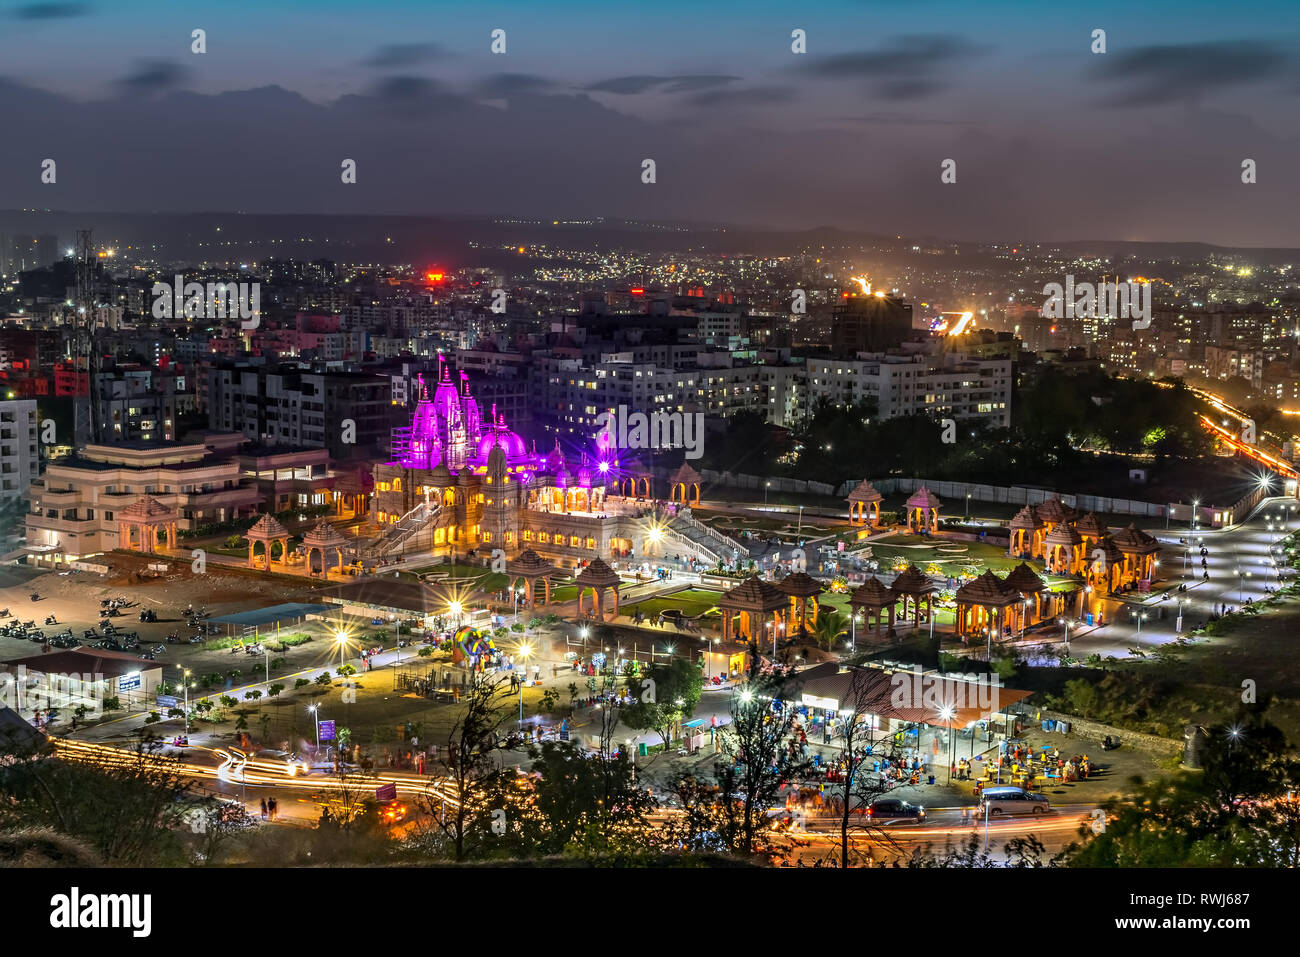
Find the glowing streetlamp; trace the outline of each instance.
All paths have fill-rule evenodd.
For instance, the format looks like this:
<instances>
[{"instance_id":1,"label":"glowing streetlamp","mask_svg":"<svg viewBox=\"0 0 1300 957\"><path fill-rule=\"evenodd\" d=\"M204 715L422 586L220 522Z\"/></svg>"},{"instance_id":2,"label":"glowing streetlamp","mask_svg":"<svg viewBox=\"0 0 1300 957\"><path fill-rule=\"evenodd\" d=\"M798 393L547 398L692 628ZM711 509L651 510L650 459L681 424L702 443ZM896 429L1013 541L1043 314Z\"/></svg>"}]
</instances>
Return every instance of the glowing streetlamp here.
<instances>
[{"instance_id":1,"label":"glowing streetlamp","mask_svg":"<svg viewBox=\"0 0 1300 957\"><path fill-rule=\"evenodd\" d=\"M952 719L955 713L953 709L949 706L945 706L939 711L940 716L948 725L948 741L947 758L946 762L948 765L948 784L951 785L952 781Z\"/></svg>"},{"instance_id":2,"label":"glowing streetlamp","mask_svg":"<svg viewBox=\"0 0 1300 957\"><path fill-rule=\"evenodd\" d=\"M1242 735L1242 733L1239 727L1234 725L1228 730L1227 735L1229 742L1229 752L1231 753L1235 744Z\"/></svg>"},{"instance_id":3,"label":"glowing streetlamp","mask_svg":"<svg viewBox=\"0 0 1300 957\"><path fill-rule=\"evenodd\" d=\"M1063 635L1066 654L1069 655L1069 630L1076 622L1063 617L1058 619L1058 623L1062 625L1063 629Z\"/></svg>"},{"instance_id":4,"label":"glowing streetlamp","mask_svg":"<svg viewBox=\"0 0 1300 957\"><path fill-rule=\"evenodd\" d=\"M461 626L460 625L463 606L459 600L454 600L449 603L448 610L449 614L455 617L457 627Z\"/></svg>"},{"instance_id":5,"label":"glowing streetlamp","mask_svg":"<svg viewBox=\"0 0 1300 957\"><path fill-rule=\"evenodd\" d=\"M313 714L315 721L316 747L318 752L320 748L319 714L318 713L319 706L315 704L312 704L308 706L307 710Z\"/></svg>"},{"instance_id":6,"label":"glowing streetlamp","mask_svg":"<svg viewBox=\"0 0 1300 957\"><path fill-rule=\"evenodd\" d=\"M527 660L531 653L531 648L529 644L525 643L518 648L518 654L524 663L523 673L524 680L520 680L519 715L519 727L522 728L523 716L523 689L527 678L528 670Z\"/></svg>"},{"instance_id":7,"label":"glowing streetlamp","mask_svg":"<svg viewBox=\"0 0 1300 957\"><path fill-rule=\"evenodd\" d=\"M344 667L344 655L348 642L347 634L344 631L340 630L335 633L335 638L338 645L340 656L340 668Z\"/></svg>"},{"instance_id":8,"label":"glowing streetlamp","mask_svg":"<svg viewBox=\"0 0 1300 957\"><path fill-rule=\"evenodd\" d=\"M1131 613L1131 618L1137 621L1137 641L1140 646L1141 625L1147 616L1146 611L1140 612L1135 611Z\"/></svg>"},{"instance_id":9,"label":"glowing streetlamp","mask_svg":"<svg viewBox=\"0 0 1300 957\"><path fill-rule=\"evenodd\" d=\"M192 672L188 669L183 670L183 677L182 681L184 693L184 707L185 711L184 726L185 734L188 735L189 704L188 703L188 692L190 685L189 678Z\"/></svg>"}]
</instances>

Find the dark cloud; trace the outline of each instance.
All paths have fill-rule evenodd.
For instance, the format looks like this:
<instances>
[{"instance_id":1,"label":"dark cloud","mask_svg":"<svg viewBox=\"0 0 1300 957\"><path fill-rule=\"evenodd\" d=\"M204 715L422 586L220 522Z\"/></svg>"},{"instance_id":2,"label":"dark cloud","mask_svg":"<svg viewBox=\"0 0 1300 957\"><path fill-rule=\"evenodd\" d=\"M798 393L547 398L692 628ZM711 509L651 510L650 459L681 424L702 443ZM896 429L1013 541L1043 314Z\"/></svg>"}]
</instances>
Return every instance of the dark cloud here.
<instances>
[{"instance_id":1,"label":"dark cloud","mask_svg":"<svg viewBox=\"0 0 1300 957\"><path fill-rule=\"evenodd\" d=\"M409 75L394 75L379 79L363 95L344 97L340 102L368 109L376 109L401 117L408 121L415 118L426 118L437 115L451 116L466 108L473 99L450 89L437 81L424 77Z\"/></svg>"},{"instance_id":2,"label":"dark cloud","mask_svg":"<svg viewBox=\"0 0 1300 957\"><path fill-rule=\"evenodd\" d=\"M188 70L173 61L145 61L138 64L134 72L116 81L114 85L124 92L132 94L145 95L162 92L176 87L186 76Z\"/></svg>"},{"instance_id":3,"label":"dark cloud","mask_svg":"<svg viewBox=\"0 0 1300 957\"><path fill-rule=\"evenodd\" d=\"M856 116L843 116L834 118L836 121L885 125L936 126L944 126L959 125L960 121L943 119L922 117L912 113L889 111L880 111Z\"/></svg>"},{"instance_id":4,"label":"dark cloud","mask_svg":"<svg viewBox=\"0 0 1300 957\"><path fill-rule=\"evenodd\" d=\"M758 106L771 106L789 101L795 97L795 91L789 87L766 86L741 89L731 89L711 90L695 94L689 98L692 104L704 107Z\"/></svg>"},{"instance_id":5,"label":"dark cloud","mask_svg":"<svg viewBox=\"0 0 1300 957\"><path fill-rule=\"evenodd\" d=\"M1133 106L1198 100L1218 90L1277 77L1288 69L1290 57L1278 47L1265 41L1228 41L1218 42L1146 46L1129 51L1098 56L1088 72L1095 79L1122 87L1105 100L1109 105Z\"/></svg>"},{"instance_id":6,"label":"dark cloud","mask_svg":"<svg viewBox=\"0 0 1300 957\"><path fill-rule=\"evenodd\" d=\"M443 51L437 45L430 43L384 45L362 63L366 66L387 69L412 65L431 60L443 55Z\"/></svg>"},{"instance_id":7,"label":"dark cloud","mask_svg":"<svg viewBox=\"0 0 1300 957\"><path fill-rule=\"evenodd\" d=\"M948 75L957 63L983 53L984 49L957 35L929 34L900 36L887 41L877 49L822 57L794 68L812 78L836 80L865 80L881 98L893 100L911 100L934 95L951 85Z\"/></svg>"},{"instance_id":8,"label":"dark cloud","mask_svg":"<svg viewBox=\"0 0 1300 957\"><path fill-rule=\"evenodd\" d=\"M370 90L370 95L378 99L394 102L410 102L428 98L441 92L441 86L437 82L427 78L407 75L396 75L380 79Z\"/></svg>"},{"instance_id":9,"label":"dark cloud","mask_svg":"<svg viewBox=\"0 0 1300 957\"><path fill-rule=\"evenodd\" d=\"M13 11L13 15L16 19L27 20L50 20L75 18L87 15L91 12L91 8L88 4L74 3L34 3L18 7Z\"/></svg>"},{"instance_id":10,"label":"dark cloud","mask_svg":"<svg viewBox=\"0 0 1300 957\"><path fill-rule=\"evenodd\" d=\"M501 98L524 94L540 93L552 89L555 85L552 81L538 75L517 73L503 73L492 75L481 80L476 86L476 92L481 96L492 98Z\"/></svg>"},{"instance_id":11,"label":"dark cloud","mask_svg":"<svg viewBox=\"0 0 1300 957\"><path fill-rule=\"evenodd\" d=\"M600 92L624 95L638 94L654 90L661 92L676 93L699 91L724 86L739 81L739 77L734 76L709 74L674 76L636 75L613 78L588 85L585 89L591 92Z\"/></svg>"}]
</instances>

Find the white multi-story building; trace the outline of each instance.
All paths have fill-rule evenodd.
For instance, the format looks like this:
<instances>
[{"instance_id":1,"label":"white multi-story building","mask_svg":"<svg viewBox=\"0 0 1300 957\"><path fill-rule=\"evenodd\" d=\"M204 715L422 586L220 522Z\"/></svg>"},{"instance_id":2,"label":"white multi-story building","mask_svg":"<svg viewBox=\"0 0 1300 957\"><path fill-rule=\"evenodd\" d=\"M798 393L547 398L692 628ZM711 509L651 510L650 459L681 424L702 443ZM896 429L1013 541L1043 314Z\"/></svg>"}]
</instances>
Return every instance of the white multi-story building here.
<instances>
[{"instance_id":1,"label":"white multi-story building","mask_svg":"<svg viewBox=\"0 0 1300 957\"><path fill-rule=\"evenodd\" d=\"M39 476L39 460L37 410L36 401L32 399L0 401L0 502L6 502L26 496L32 481Z\"/></svg>"},{"instance_id":2,"label":"white multi-story building","mask_svg":"<svg viewBox=\"0 0 1300 957\"><path fill-rule=\"evenodd\" d=\"M1009 426L1013 378L1011 359L981 358L950 354L878 355L855 359L808 359L807 364L807 406L812 409L823 399L839 406L874 400L879 419L921 414L967 420L979 420L997 428Z\"/></svg>"}]
</instances>

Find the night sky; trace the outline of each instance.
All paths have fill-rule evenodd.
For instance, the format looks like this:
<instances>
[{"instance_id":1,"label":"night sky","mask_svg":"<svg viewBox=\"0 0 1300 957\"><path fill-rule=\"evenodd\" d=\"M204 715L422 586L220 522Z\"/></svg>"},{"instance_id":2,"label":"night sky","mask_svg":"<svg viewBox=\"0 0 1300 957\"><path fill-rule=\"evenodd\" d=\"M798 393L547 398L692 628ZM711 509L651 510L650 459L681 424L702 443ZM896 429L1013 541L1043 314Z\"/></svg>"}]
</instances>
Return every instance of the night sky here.
<instances>
[{"instance_id":1,"label":"night sky","mask_svg":"<svg viewBox=\"0 0 1300 957\"><path fill-rule=\"evenodd\" d=\"M177 3L159 0L0 4L0 208L37 206L67 210L448 213L564 218L609 216L802 228L827 225L882 233L1015 241L1083 239L1194 240L1242 246L1300 246L1300 28L1300 3L1262 3L678 2L274 2ZM40 183L40 163L49 156L58 162L58 183ZM344 157L358 161L358 184L339 182ZM957 184L940 183L940 162L957 159ZM1241 161L1258 162L1258 184L1241 184ZM207 54L189 52L194 28L207 30ZM506 29L507 54L489 52L494 28ZM658 183L641 183L641 161L656 159ZM1094 28L1107 30L1107 54L1090 52ZM807 54L790 52L794 28L807 31Z\"/></svg>"}]
</instances>

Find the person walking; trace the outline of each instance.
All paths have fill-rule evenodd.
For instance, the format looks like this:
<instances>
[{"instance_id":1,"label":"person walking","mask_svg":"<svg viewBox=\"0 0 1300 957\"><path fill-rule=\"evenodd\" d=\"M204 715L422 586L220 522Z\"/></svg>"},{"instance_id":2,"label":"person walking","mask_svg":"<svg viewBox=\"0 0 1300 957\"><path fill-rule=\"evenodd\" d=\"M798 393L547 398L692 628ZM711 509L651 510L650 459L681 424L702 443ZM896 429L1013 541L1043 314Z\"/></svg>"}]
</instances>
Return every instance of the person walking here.
<instances>
[{"instance_id":1,"label":"person walking","mask_svg":"<svg viewBox=\"0 0 1300 957\"><path fill-rule=\"evenodd\" d=\"M262 798L260 804L260 816L263 821L268 820L268 805L266 799Z\"/></svg>"}]
</instances>

